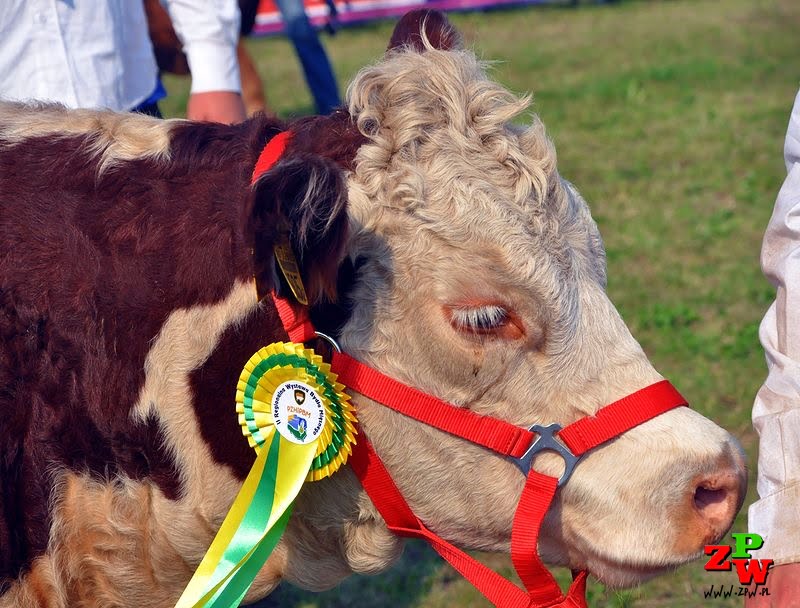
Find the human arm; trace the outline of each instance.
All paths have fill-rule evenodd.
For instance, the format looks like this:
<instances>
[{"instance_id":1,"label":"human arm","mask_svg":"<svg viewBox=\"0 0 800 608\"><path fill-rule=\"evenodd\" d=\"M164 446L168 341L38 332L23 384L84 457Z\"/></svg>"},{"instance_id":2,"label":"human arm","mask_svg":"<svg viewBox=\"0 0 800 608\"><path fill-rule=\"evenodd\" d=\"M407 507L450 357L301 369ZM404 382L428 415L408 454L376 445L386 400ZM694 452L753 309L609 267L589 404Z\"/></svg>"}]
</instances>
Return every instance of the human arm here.
<instances>
[{"instance_id":1,"label":"human arm","mask_svg":"<svg viewBox=\"0 0 800 608\"><path fill-rule=\"evenodd\" d=\"M228 124L238 123L246 118L244 106L241 94L237 92L223 91L210 91L210 92L191 93L187 103L187 118L194 120L217 122Z\"/></svg>"},{"instance_id":2,"label":"human arm","mask_svg":"<svg viewBox=\"0 0 800 608\"><path fill-rule=\"evenodd\" d=\"M758 556L773 559L775 564L768 576L766 585L771 596L761 596L745 602L747 607L790 606L782 597L800 598L800 464L800 94L798 94L789 124L784 151L788 175L780 191L764 239L762 250L762 266L765 274L777 289L776 299L763 319L760 330L760 338L765 350L769 370L767 378L757 395L753 411L753 423L760 436L758 490L760 499L749 508L749 529L765 538Z\"/></svg>"},{"instance_id":3,"label":"human arm","mask_svg":"<svg viewBox=\"0 0 800 608\"><path fill-rule=\"evenodd\" d=\"M749 592L754 594L753 598L748 597L745 601L745 608L800 608L800 563L788 563L772 567L769 571L766 586L751 586ZM761 595L762 587L766 589L765 595Z\"/></svg>"},{"instance_id":4,"label":"human arm","mask_svg":"<svg viewBox=\"0 0 800 608\"><path fill-rule=\"evenodd\" d=\"M245 120L245 111L241 96L241 87L236 48L239 36L239 10L237 0L168 0L165 5L187 57L192 77L190 96L187 106L187 116L191 119L231 123Z\"/></svg>"}]
</instances>

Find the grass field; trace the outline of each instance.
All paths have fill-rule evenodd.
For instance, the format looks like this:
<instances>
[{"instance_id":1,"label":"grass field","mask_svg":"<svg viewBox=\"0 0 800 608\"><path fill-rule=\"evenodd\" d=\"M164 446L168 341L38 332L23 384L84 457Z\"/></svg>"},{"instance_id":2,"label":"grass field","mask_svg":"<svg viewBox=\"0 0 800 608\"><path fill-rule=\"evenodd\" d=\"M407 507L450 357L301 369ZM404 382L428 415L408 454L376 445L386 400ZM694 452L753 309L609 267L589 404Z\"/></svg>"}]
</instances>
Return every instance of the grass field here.
<instances>
[{"instance_id":1,"label":"grass field","mask_svg":"<svg viewBox=\"0 0 800 608\"><path fill-rule=\"evenodd\" d=\"M513 91L534 93L534 110L541 116L558 148L560 172L576 184L590 203L608 249L609 293L657 368L677 385L695 408L735 433L745 446L752 471L756 465L757 439L750 426L750 410L755 392L765 376L764 357L757 338L758 324L774 293L758 269L760 242L785 171L782 161L783 138L793 98L800 82L800 4L794 0L671 1L667 2L628 2L567 8L536 8L453 16L470 46L484 58L498 61L492 73ZM389 606L423 608L489 605L423 545L412 544L400 564L384 576L351 578L333 592L315 595L282 586L266 604L293 608ZM734 584L734 576L705 573L699 561L634 590L617 593L593 584L590 605L652 607L742 606L741 599L704 599L702 593L710 584ZM265 81L271 106L282 116L311 112L311 103L291 47L283 40L254 40L249 43ZM326 43L343 87L360 67L379 58L391 33L391 23L343 31ZM179 116L186 97L186 81L170 80L166 114ZM505 557L486 556L487 561L508 574L511 564ZM737 520L735 531L744 531L746 507ZM752 473L747 506L755 497L755 478Z\"/></svg>"}]
</instances>

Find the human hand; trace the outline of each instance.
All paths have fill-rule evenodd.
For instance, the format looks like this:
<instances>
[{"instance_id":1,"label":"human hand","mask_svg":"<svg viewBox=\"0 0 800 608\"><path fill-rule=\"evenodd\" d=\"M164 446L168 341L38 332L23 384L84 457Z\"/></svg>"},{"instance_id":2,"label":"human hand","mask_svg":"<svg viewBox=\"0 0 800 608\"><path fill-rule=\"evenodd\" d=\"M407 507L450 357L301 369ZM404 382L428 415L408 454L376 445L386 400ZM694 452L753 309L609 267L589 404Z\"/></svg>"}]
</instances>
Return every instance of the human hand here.
<instances>
[{"instance_id":1,"label":"human hand","mask_svg":"<svg viewBox=\"0 0 800 608\"><path fill-rule=\"evenodd\" d=\"M228 124L242 122L246 117L244 105L240 94L232 91L208 91L210 92L195 93L190 95L187 106L187 117L191 120L218 122Z\"/></svg>"},{"instance_id":2,"label":"human hand","mask_svg":"<svg viewBox=\"0 0 800 608\"><path fill-rule=\"evenodd\" d=\"M757 589L756 597L745 599L744 608L800 608L800 563L791 563L772 567L769 571L765 586L752 586L747 590L751 592ZM762 588L768 589L769 595L760 595Z\"/></svg>"}]
</instances>

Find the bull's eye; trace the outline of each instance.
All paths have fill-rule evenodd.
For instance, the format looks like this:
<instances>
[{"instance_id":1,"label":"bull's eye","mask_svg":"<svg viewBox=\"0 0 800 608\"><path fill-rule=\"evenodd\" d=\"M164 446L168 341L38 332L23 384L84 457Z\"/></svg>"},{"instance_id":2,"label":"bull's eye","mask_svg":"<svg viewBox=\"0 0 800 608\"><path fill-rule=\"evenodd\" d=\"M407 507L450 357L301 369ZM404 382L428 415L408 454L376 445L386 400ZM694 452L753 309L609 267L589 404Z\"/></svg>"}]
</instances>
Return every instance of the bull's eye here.
<instances>
[{"instance_id":1,"label":"bull's eye","mask_svg":"<svg viewBox=\"0 0 800 608\"><path fill-rule=\"evenodd\" d=\"M486 334L495 332L505 326L509 321L509 314L503 307L496 305L486 305L475 307L454 307L450 309L452 325L458 330L478 334Z\"/></svg>"}]
</instances>

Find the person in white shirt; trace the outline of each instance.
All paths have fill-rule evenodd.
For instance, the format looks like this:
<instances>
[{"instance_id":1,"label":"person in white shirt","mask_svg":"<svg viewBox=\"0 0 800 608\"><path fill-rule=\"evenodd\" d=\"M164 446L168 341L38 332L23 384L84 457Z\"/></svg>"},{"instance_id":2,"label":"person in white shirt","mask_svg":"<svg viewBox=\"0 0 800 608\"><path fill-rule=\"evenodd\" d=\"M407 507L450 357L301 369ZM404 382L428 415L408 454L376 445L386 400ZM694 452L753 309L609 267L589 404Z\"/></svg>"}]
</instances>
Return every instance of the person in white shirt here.
<instances>
[{"instance_id":1,"label":"person in white shirt","mask_svg":"<svg viewBox=\"0 0 800 608\"><path fill-rule=\"evenodd\" d=\"M0 5L0 99L23 101L49 101L61 103L68 107L101 108L119 111L134 110L158 97L159 81L142 0L1 0ZM229 123L241 121L245 118L236 52L239 30L239 8L236 0L162 0L182 41L192 72L192 82L187 114L190 119L219 121Z\"/></svg>"},{"instance_id":2,"label":"person in white shirt","mask_svg":"<svg viewBox=\"0 0 800 608\"><path fill-rule=\"evenodd\" d=\"M765 545L758 551L758 558L772 558L775 564L768 574L765 584L771 595L746 600L745 605L751 608L787 608L800 607L800 91L791 115L784 148L784 155L788 174L780 191L763 242L761 260L764 273L777 289L776 299L761 322L760 337L767 357L768 375L757 395L753 409L753 423L760 436L758 471L758 491L760 499L749 507L749 530L762 536Z\"/></svg>"}]
</instances>

